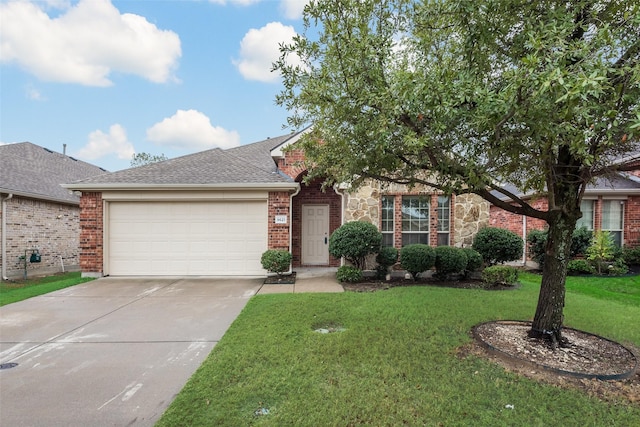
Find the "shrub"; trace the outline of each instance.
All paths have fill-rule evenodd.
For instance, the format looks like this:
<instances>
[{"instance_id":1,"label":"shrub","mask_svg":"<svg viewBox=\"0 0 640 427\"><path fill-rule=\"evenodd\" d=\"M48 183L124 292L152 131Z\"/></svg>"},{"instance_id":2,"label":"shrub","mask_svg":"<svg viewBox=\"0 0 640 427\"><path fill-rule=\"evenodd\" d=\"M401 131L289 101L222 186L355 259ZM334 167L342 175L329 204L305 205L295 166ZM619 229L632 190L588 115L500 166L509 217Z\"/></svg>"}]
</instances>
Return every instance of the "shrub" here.
<instances>
[{"instance_id":1,"label":"shrub","mask_svg":"<svg viewBox=\"0 0 640 427\"><path fill-rule=\"evenodd\" d=\"M434 266L435 260L435 252L433 248L424 244L412 244L406 246L401 249L400 262L401 260L401 266L411 274L415 280L418 274L422 272L430 269Z\"/></svg>"},{"instance_id":2,"label":"shrub","mask_svg":"<svg viewBox=\"0 0 640 427\"><path fill-rule=\"evenodd\" d=\"M478 270L482 267L483 263L483 259L481 254L475 250L471 248L461 248L462 252L464 253L467 258L467 262L466 271L474 271Z\"/></svg>"},{"instance_id":3,"label":"shrub","mask_svg":"<svg viewBox=\"0 0 640 427\"><path fill-rule=\"evenodd\" d=\"M606 263L614 258L615 245L612 236L608 231L598 230L595 234L591 245L587 250L587 259L595 263L598 274L602 274L602 268L606 267Z\"/></svg>"},{"instance_id":4,"label":"shrub","mask_svg":"<svg viewBox=\"0 0 640 427\"><path fill-rule=\"evenodd\" d=\"M361 281L363 277L362 271L356 267L350 266L345 265L338 268L336 277L339 282L347 282L352 283Z\"/></svg>"},{"instance_id":5,"label":"shrub","mask_svg":"<svg viewBox=\"0 0 640 427\"><path fill-rule=\"evenodd\" d=\"M263 268L270 272L276 272L280 277L282 273L288 270L292 259L292 254L285 250L281 250L271 249L264 252L261 257L261 263Z\"/></svg>"},{"instance_id":6,"label":"shrub","mask_svg":"<svg viewBox=\"0 0 640 427\"><path fill-rule=\"evenodd\" d=\"M490 227L486 227L479 230L474 239L472 248L481 254L484 260L490 265L494 265L500 263L517 260L522 256L523 246L523 240L517 234L505 229Z\"/></svg>"},{"instance_id":7,"label":"shrub","mask_svg":"<svg viewBox=\"0 0 640 427\"><path fill-rule=\"evenodd\" d=\"M575 259L577 260L572 260L568 262L567 267L567 275L593 274L595 271L594 267L588 261L581 259Z\"/></svg>"},{"instance_id":8,"label":"shrub","mask_svg":"<svg viewBox=\"0 0 640 427\"><path fill-rule=\"evenodd\" d=\"M634 248L626 247L626 246L622 248L622 258L627 265L640 265L640 246Z\"/></svg>"},{"instance_id":9,"label":"shrub","mask_svg":"<svg viewBox=\"0 0 640 427\"><path fill-rule=\"evenodd\" d=\"M629 270L628 266L627 265L624 260L620 257L621 258L616 258L614 262L608 266L608 274L612 276L621 275L622 275L626 274Z\"/></svg>"},{"instance_id":10,"label":"shrub","mask_svg":"<svg viewBox=\"0 0 640 427\"><path fill-rule=\"evenodd\" d=\"M449 246L439 246L435 248L435 265L437 277L444 278L450 274L461 273L466 269L468 261L467 262L467 257L461 249Z\"/></svg>"},{"instance_id":11,"label":"shrub","mask_svg":"<svg viewBox=\"0 0 640 427\"><path fill-rule=\"evenodd\" d=\"M329 242L329 253L333 256L339 258L343 257L359 270L364 269L366 256L379 250L382 240L382 235L375 225L366 222L356 221L343 224L331 235Z\"/></svg>"},{"instance_id":12,"label":"shrub","mask_svg":"<svg viewBox=\"0 0 640 427\"><path fill-rule=\"evenodd\" d=\"M545 249L547 238L547 231L543 230L532 230L527 236L527 241L529 248L530 257L542 268L543 264ZM588 248L591 244L593 237L593 233L584 226L573 231L571 244L570 255L573 258L582 255L586 255Z\"/></svg>"},{"instance_id":13,"label":"shrub","mask_svg":"<svg viewBox=\"0 0 640 427\"><path fill-rule=\"evenodd\" d=\"M517 281L518 277L518 271L516 268L509 266L504 266L491 266L484 269L482 273L482 279L484 283L490 286L501 285L507 285L511 286Z\"/></svg>"},{"instance_id":14,"label":"shrub","mask_svg":"<svg viewBox=\"0 0 640 427\"><path fill-rule=\"evenodd\" d=\"M379 278L383 278L386 274L389 268L394 265L397 261L398 255L398 250L394 247L386 246L381 248L376 257L376 261L378 264L377 270Z\"/></svg>"}]
</instances>

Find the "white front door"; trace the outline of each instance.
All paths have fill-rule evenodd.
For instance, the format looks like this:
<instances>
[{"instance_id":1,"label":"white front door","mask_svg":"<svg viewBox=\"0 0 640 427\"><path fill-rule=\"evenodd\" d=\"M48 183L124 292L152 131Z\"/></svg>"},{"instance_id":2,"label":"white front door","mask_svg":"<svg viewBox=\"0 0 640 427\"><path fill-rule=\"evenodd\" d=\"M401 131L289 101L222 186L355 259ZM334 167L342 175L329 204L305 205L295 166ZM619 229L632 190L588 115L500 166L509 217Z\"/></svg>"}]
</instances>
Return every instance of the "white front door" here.
<instances>
[{"instance_id":1,"label":"white front door","mask_svg":"<svg viewBox=\"0 0 640 427\"><path fill-rule=\"evenodd\" d=\"M307 265L325 265L329 264L329 253L328 249L329 229L329 205L302 205L302 264Z\"/></svg>"}]
</instances>

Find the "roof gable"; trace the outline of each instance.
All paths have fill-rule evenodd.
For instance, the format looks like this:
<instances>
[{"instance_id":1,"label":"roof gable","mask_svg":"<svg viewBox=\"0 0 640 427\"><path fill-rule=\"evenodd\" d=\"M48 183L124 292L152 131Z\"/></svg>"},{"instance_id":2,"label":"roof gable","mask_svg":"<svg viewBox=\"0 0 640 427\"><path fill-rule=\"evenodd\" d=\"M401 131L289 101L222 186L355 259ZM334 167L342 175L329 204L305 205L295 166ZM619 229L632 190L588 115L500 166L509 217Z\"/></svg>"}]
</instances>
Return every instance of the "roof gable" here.
<instances>
[{"instance_id":1,"label":"roof gable","mask_svg":"<svg viewBox=\"0 0 640 427\"><path fill-rule=\"evenodd\" d=\"M61 184L97 175L105 174L106 170L99 167L50 150L28 142L0 145L0 192L16 194L21 196L73 204L79 204L79 198L61 186Z\"/></svg>"}]
</instances>

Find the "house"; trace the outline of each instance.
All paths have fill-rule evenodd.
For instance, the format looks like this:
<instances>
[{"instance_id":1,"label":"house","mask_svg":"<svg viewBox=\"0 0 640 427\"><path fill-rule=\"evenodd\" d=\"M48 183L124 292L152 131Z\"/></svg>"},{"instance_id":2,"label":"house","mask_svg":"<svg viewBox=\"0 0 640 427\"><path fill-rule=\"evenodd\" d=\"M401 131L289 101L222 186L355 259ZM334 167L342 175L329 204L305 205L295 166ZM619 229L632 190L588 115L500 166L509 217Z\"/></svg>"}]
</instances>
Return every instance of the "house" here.
<instances>
[{"instance_id":1,"label":"house","mask_svg":"<svg viewBox=\"0 0 640 427\"><path fill-rule=\"evenodd\" d=\"M261 254L268 249L285 249L293 254L293 268L304 266L339 266L341 261L330 256L328 250L328 237L344 222L356 220L368 221L380 227L386 244L398 247L408 243L425 242L431 244L468 245L478 228L489 221L489 205L476 195L444 196L429 188L415 187L410 192L404 186L385 186L372 182L354 191L338 187L322 190L322 180L303 183L307 172L301 164L305 154L294 146L304 131L225 150L214 149L148 165L93 177L64 185L68 189L82 192L80 203L81 211L80 265L85 276L121 275L232 275L261 276L266 274L260 263Z\"/></svg>"},{"instance_id":2,"label":"house","mask_svg":"<svg viewBox=\"0 0 640 427\"><path fill-rule=\"evenodd\" d=\"M104 169L28 142L0 145L0 238L1 242L0 257L3 279L23 277L26 271L30 274L50 274L65 270L79 270L79 237L80 233L79 216L79 197L69 190L62 187L61 184L104 173ZM40 257L40 262L30 262L32 254L37 253Z\"/></svg>"},{"instance_id":3,"label":"house","mask_svg":"<svg viewBox=\"0 0 640 427\"><path fill-rule=\"evenodd\" d=\"M640 245L640 164L633 163L637 168L627 172L620 172L608 177L599 177L586 188L581 204L582 218L578 220L577 227L583 226L592 231L602 230L609 231L618 247L626 246L635 247ZM546 228L546 223L539 219L513 214L493 205L490 208L489 226L508 229L526 240L528 233L533 230L542 230ZM523 194L511 186L510 191L526 200L536 209L547 209L547 199L530 194ZM522 262L526 263L531 258L525 245Z\"/></svg>"}]
</instances>

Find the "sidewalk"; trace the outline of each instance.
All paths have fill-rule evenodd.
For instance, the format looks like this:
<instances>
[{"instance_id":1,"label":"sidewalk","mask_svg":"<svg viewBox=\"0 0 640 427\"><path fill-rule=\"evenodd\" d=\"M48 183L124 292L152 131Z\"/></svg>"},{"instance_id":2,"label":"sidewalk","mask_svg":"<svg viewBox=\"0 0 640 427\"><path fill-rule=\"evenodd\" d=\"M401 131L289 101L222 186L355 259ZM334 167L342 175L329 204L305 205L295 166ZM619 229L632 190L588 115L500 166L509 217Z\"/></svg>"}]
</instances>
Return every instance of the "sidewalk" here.
<instances>
[{"instance_id":1,"label":"sidewalk","mask_svg":"<svg viewBox=\"0 0 640 427\"><path fill-rule=\"evenodd\" d=\"M336 281L336 268L300 268L295 269L296 275L296 284L263 284L257 294L296 293L308 292L311 293L335 293L344 292L344 288Z\"/></svg>"}]
</instances>

